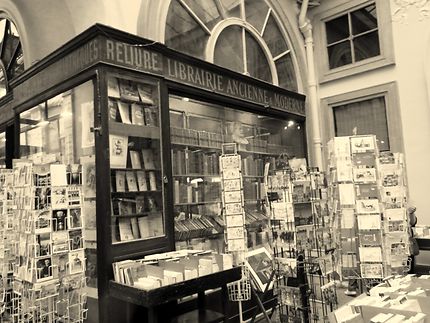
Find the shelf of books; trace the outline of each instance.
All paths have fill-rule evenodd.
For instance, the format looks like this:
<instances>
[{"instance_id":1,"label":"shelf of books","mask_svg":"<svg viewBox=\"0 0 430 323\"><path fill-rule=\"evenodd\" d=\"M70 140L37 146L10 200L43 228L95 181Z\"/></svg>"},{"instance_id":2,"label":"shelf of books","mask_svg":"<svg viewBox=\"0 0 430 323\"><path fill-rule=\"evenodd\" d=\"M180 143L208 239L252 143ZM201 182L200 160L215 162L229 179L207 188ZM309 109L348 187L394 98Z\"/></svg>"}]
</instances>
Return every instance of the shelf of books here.
<instances>
[{"instance_id":1,"label":"shelf of books","mask_svg":"<svg viewBox=\"0 0 430 323\"><path fill-rule=\"evenodd\" d=\"M330 171L330 183L333 209L338 219L339 234L337 238L339 247L341 251L341 272L343 279L359 279L362 283L361 287L368 287L385 277L394 274L400 274L408 271L409 240L408 219L406 208L406 188L404 184L404 165L402 153L379 152L375 135L364 136L336 137L329 143Z\"/></svg>"},{"instance_id":2,"label":"shelf of books","mask_svg":"<svg viewBox=\"0 0 430 323\"><path fill-rule=\"evenodd\" d=\"M112 243L118 243L146 239L165 235L163 215L163 178L161 160L161 144L159 100L159 89L156 83L137 82L115 77L108 77L109 112L109 143L111 174L112 232Z\"/></svg>"}]
</instances>

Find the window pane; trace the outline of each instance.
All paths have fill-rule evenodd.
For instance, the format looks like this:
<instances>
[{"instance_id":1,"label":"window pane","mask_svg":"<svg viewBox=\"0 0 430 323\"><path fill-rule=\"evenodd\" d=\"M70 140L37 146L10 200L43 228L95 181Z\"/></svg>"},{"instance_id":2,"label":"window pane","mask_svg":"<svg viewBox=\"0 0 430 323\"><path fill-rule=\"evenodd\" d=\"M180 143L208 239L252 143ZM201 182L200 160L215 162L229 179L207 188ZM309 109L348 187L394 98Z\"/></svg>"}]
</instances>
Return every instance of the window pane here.
<instances>
[{"instance_id":1,"label":"window pane","mask_svg":"<svg viewBox=\"0 0 430 323\"><path fill-rule=\"evenodd\" d=\"M241 17L241 15L240 4L241 0L220 0L221 3L226 13L227 17Z\"/></svg>"},{"instance_id":2,"label":"window pane","mask_svg":"<svg viewBox=\"0 0 430 323\"><path fill-rule=\"evenodd\" d=\"M347 136L353 134L353 130L356 126L358 135L362 135L375 134L378 141L378 146L381 151L385 151L390 149L389 142L389 137L386 113L385 98L383 97L376 98L334 107L335 131L335 136Z\"/></svg>"},{"instance_id":3,"label":"window pane","mask_svg":"<svg viewBox=\"0 0 430 323\"><path fill-rule=\"evenodd\" d=\"M171 2L167 18L165 40L166 45L180 51L199 58L204 58L205 49L208 38L208 36L201 27L176 0Z\"/></svg>"},{"instance_id":4,"label":"window pane","mask_svg":"<svg viewBox=\"0 0 430 323\"><path fill-rule=\"evenodd\" d=\"M330 44L344 39L349 37L349 28L348 17L349 16L346 15L342 16L332 20L325 23L326 27L327 44Z\"/></svg>"},{"instance_id":5,"label":"window pane","mask_svg":"<svg viewBox=\"0 0 430 323\"><path fill-rule=\"evenodd\" d=\"M291 55L287 54L282 57L276 61L276 66L278 74L279 86L289 90L296 91L298 90L296 76L292 59Z\"/></svg>"},{"instance_id":6,"label":"window pane","mask_svg":"<svg viewBox=\"0 0 430 323\"><path fill-rule=\"evenodd\" d=\"M275 57L280 54L288 50L288 48L284 38L282 35L280 30L273 16L270 14L264 33L263 37L267 44L270 50L273 57Z\"/></svg>"},{"instance_id":7,"label":"window pane","mask_svg":"<svg viewBox=\"0 0 430 323\"><path fill-rule=\"evenodd\" d=\"M371 5L351 13L351 19L353 35L357 35L358 34L372 29L377 28L377 23L376 6L377 5L373 4Z\"/></svg>"},{"instance_id":8,"label":"window pane","mask_svg":"<svg viewBox=\"0 0 430 323\"><path fill-rule=\"evenodd\" d=\"M359 61L368 58L376 56L380 54L379 40L378 31L376 31L357 37L353 40L355 56L355 61Z\"/></svg>"},{"instance_id":9,"label":"window pane","mask_svg":"<svg viewBox=\"0 0 430 323\"><path fill-rule=\"evenodd\" d=\"M350 44L349 40L342 42L332 46L328 47L329 65L331 69L352 63L352 60Z\"/></svg>"},{"instance_id":10,"label":"window pane","mask_svg":"<svg viewBox=\"0 0 430 323\"><path fill-rule=\"evenodd\" d=\"M247 63L247 69L250 75L256 78L272 83L272 77L269 64L267 59L261 47L250 33L246 32L246 41Z\"/></svg>"},{"instance_id":11,"label":"window pane","mask_svg":"<svg viewBox=\"0 0 430 323\"><path fill-rule=\"evenodd\" d=\"M215 24L219 22L221 19L217 6L213 0L184 0L184 1L200 19L204 22L207 27L211 30Z\"/></svg>"},{"instance_id":12,"label":"window pane","mask_svg":"<svg viewBox=\"0 0 430 323\"><path fill-rule=\"evenodd\" d=\"M246 0L245 3L245 8L246 20L251 24L261 33L264 22L269 8L265 2L260 0Z\"/></svg>"},{"instance_id":13,"label":"window pane","mask_svg":"<svg viewBox=\"0 0 430 323\"><path fill-rule=\"evenodd\" d=\"M0 168L6 168L6 134L5 132L1 132L0 135Z\"/></svg>"},{"instance_id":14,"label":"window pane","mask_svg":"<svg viewBox=\"0 0 430 323\"><path fill-rule=\"evenodd\" d=\"M242 73L244 72L242 39L241 35L242 31L241 27L237 26L229 26L223 30L217 40L215 48L214 59L214 63L229 69Z\"/></svg>"}]
</instances>

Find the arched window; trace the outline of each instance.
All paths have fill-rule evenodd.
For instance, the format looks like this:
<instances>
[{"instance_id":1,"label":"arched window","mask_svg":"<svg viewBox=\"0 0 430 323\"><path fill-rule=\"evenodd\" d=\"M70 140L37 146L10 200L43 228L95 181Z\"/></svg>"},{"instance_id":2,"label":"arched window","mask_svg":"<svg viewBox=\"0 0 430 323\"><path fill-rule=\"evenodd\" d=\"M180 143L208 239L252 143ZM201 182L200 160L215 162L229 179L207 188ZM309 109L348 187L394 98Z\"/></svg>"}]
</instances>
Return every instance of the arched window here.
<instances>
[{"instance_id":1,"label":"arched window","mask_svg":"<svg viewBox=\"0 0 430 323\"><path fill-rule=\"evenodd\" d=\"M15 25L11 21L6 18L0 18L0 98L7 94L9 81L24 71L24 64L23 53L19 35Z\"/></svg>"},{"instance_id":2,"label":"arched window","mask_svg":"<svg viewBox=\"0 0 430 323\"><path fill-rule=\"evenodd\" d=\"M294 91L298 89L293 53L288 39L281 29L279 21L274 11L266 1L262 0L171 0L167 18L165 36L165 45L180 51L230 69Z\"/></svg>"}]
</instances>

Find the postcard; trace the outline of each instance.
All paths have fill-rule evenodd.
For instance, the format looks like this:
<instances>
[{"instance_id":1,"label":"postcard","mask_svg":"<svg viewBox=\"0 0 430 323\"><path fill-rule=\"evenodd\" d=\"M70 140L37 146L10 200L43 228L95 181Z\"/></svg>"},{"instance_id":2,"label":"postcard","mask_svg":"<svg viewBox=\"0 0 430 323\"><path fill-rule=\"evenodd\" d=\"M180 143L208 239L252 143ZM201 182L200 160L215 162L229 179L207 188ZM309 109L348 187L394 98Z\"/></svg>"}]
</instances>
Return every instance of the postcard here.
<instances>
[{"instance_id":1,"label":"postcard","mask_svg":"<svg viewBox=\"0 0 430 323\"><path fill-rule=\"evenodd\" d=\"M361 273L361 277L364 278L383 278L384 276L383 271L383 267L382 263L373 264L369 263L365 263L360 265Z\"/></svg>"},{"instance_id":2,"label":"postcard","mask_svg":"<svg viewBox=\"0 0 430 323\"><path fill-rule=\"evenodd\" d=\"M229 215L225 216L226 223L227 229L231 227L239 227L237 226L243 227L245 223L244 222L244 218L242 214L237 214L239 215Z\"/></svg>"},{"instance_id":3,"label":"postcard","mask_svg":"<svg viewBox=\"0 0 430 323\"><path fill-rule=\"evenodd\" d=\"M241 201L240 202L234 203L226 203L224 206L226 215L238 214L242 214L243 212L243 207Z\"/></svg>"},{"instance_id":4,"label":"postcard","mask_svg":"<svg viewBox=\"0 0 430 323\"><path fill-rule=\"evenodd\" d=\"M262 247L254 250L248 251L246 259L246 264L253 279L256 283L257 287L260 291L265 291L266 287L270 290L273 284L272 267L272 258L270 254L266 248Z\"/></svg>"},{"instance_id":5,"label":"postcard","mask_svg":"<svg viewBox=\"0 0 430 323\"><path fill-rule=\"evenodd\" d=\"M241 185L242 181L239 179L233 179L231 180L224 180L223 183L223 188L225 192L230 191L236 191L241 189Z\"/></svg>"},{"instance_id":6,"label":"postcard","mask_svg":"<svg viewBox=\"0 0 430 323\"><path fill-rule=\"evenodd\" d=\"M275 257L275 269L277 269L280 275L282 275L288 277L297 277L297 259L295 258L291 258Z\"/></svg>"},{"instance_id":7,"label":"postcard","mask_svg":"<svg viewBox=\"0 0 430 323\"><path fill-rule=\"evenodd\" d=\"M379 230L360 230L359 233L359 242L360 246L382 246L382 240L381 231Z\"/></svg>"},{"instance_id":8,"label":"postcard","mask_svg":"<svg viewBox=\"0 0 430 323\"><path fill-rule=\"evenodd\" d=\"M380 213L379 203L379 199L363 199L361 200L357 200L356 203L356 209L358 214L371 214Z\"/></svg>"},{"instance_id":9,"label":"postcard","mask_svg":"<svg viewBox=\"0 0 430 323\"><path fill-rule=\"evenodd\" d=\"M126 168L127 160L128 138L128 136L109 135L110 149L110 163L112 168Z\"/></svg>"},{"instance_id":10,"label":"postcard","mask_svg":"<svg viewBox=\"0 0 430 323\"><path fill-rule=\"evenodd\" d=\"M384 218L385 220L394 221L406 221L407 217L406 209L404 208L395 208L391 209L385 209L384 214Z\"/></svg>"},{"instance_id":11,"label":"postcard","mask_svg":"<svg viewBox=\"0 0 430 323\"><path fill-rule=\"evenodd\" d=\"M73 251L69 253L69 268L70 274L72 274L82 272L85 270L85 258L84 249L80 249L80 250Z\"/></svg>"},{"instance_id":12,"label":"postcard","mask_svg":"<svg viewBox=\"0 0 430 323\"><path fill-rule=\"evenodd\" d=\"M240 239L244 238L245 233L243 225L238 227L227 227L226 231L227 235L227 240L229 241L233 239Z\"/></svg>"},{"instance_id":13,"label":"postcard","mask_svg":"<svg viewBox=\"0 0 430 323\"><path fill-rule=\"evenodd\" d=\"M382 251L381 247L359 247L359 250L360 262L382 262Z\"/></svg>"},{"instance_id":14,"label":"postcard","mask_svg":"<svg viewBox=\"0 0 430 323\"><path fill-rule=\"evenodd\" d=\"M242 201L242 191L234 191L232 192L225 192L224 195L224 199L225 203L229 203L240 202Z\"/></svg>"},{"instance_id":15,"label":"postcard","mask_svg":"<svg viewBox=\"0 0 430 323\"><path fill-rule=\"evenodd\" d=\"M354 155L354 153L359 153L370 152L375 151L375 136L354 136L350 138L351 146L351 151Z\"/></svg>"},{"instance_id":16,"label":"postcard","mask_svg":"<svg viewBox=\"0 0 430 323\"><path fill-rule=\"evenodd\" d=\"M239 169L231 168L230 168L222 171L222 175L224 180L231 179L235 179L240 178L240 173Z\"/></svg>"},{"instance_id":17,"label":"postcard","mask_svg":"<svg viewBox=\"0 0 430 323\"><path fill-rule=\"evenodd\" d=\"M358 214L357 217L358 229L363 230L380 230L381 228L381 216L378 214Z\"/></svg>"},{"instance_id":18,"label":"postcard","mask_svg":"<svg viewBox=\"0 0 430 323\"><path fill-rule=\"evenodd\" d=\"M355 210L353 209L341 209L341 228L350 229L355 227L356 225L356 221Z\"/></svg>"},{"instance_id":19,"label":"postcard","mask_svg":"<svg viewBox=\"0 0 430 323\"><path fill-rule=\"evenodd\" d=\"M376 169L374 168L368 168L360 167L358 168L353 168L354 182L359 183L363 183L376 182Z\"/></svg>"},{"instance_id":20,"label":"postcard","mask_svg":"<svg viewBox=\"0 0 430 323\"><path fill-rule=\"evenodd\" d=\"M231 168L235 169L239 169L241 165L241 162L240 155L234 155L230 156L222 156L221 159L221 168L224 172L227 169Z\"/></svg>"},{"instance_id":21,"label":"postcard","mask_svg":"<svg viewBox=\"0 0 430 323\"><path fill-rule=\"evenodd\" d=\"M356 195L357 199L377 199L379 196L379 190L376 184L375 183L367 184L362 183L362 184L355 185L356 189Z\"/></svg>"},{"instance_id":22,"label":"postcard","mask_svg":"<svg viewBox=\"0 0 430 323\"><path fill-rule=\"evenodd\" d=\"M350 184L340 184L338 185L339 193L339 197L340 205L346 206L351 205L355 205L355 189L353 183L348 183Z\"/></svg>"}]
</instances>

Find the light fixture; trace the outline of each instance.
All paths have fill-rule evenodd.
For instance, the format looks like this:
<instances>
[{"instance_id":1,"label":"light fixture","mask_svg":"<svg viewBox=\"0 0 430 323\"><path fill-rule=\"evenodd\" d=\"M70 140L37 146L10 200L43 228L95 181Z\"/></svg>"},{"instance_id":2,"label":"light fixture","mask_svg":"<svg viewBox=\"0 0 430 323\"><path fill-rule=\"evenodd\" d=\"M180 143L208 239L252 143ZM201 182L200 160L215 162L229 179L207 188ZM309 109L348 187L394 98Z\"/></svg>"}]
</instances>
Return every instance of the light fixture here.
<instances>
[{"instance_id":1,"label":"light fixture","mask_svg":"<svg viewBox=\"0 0 430 323\"><path fill-rule=\"evenodd\" d=\"M297 129L300 130L301 128L300 124L299 126L298 124Z\"/></svg>"},{"instance_id":2,"label":"light fixture","mask_svg":"<svg viewBox=\"0 0 430 323\"><path fill-rule=\"evenodd\" d=\"M295 123L293 120L289 120L287 124L288 127L292 127Z\"/></svg>"},{"instance_id":3,"label":"light fixture","mask_svg":"<svg viewBox=\"0 0 430 323\"><path fill-rule=\"evenodd\" d=\"M189 102L190 99L187 97L183 97L182 100L186 102Z\"/></svg>"}]
</instances>

